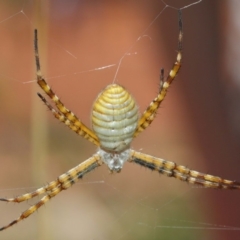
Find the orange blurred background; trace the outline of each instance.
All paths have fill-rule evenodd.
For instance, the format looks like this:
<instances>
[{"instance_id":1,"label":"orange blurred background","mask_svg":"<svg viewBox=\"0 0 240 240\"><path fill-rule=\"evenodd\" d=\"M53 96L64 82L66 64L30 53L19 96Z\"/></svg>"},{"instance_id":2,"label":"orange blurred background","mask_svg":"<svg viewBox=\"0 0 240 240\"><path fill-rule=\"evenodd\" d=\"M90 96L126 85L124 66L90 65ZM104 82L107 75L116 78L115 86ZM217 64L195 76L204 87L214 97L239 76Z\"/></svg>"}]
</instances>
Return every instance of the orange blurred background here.
<instances>
[{"instance_id":1,"label":"orange blurred background","mask_svg":"<svg viewBox=\"0 0 240 240\"><path fill-rule=\"evenodd\" d=\"M86 125L91 126L90 117L92 103L100 91L113 81L120 59L125 55L117 73L116 81L129 90L139 104L140 112L143 112L158 91L160 67L164 67L167 74L176 58L178 31L178 14L176 9L166 8L162 1L0 1L0 161L0 197L10 197L31 191L50 181L91 156L97 150L93 145L70 131L55 119L38 98L36 93L42 91L35 82L35 67L33 47L33 31L36 27L39 32L39 47L42 72L47 81L68 108L72 110ZM198 188L163 176L127 162L120 174L109 174L106 165L92 172L72 188L60 194L28 219L1 233L0 239L153 239L239 239L240 235L239 229L234 231L229 227L240 227L239 203L240 195L238 191L224 191ZM235 80L227 70L227 40L231 18L228 3L216 1L203 1L183 10L184 47L182 69L160 109L157 117L150 127L135 140L132 147L137 150L187 166L192 169L234 180L240 180L239 159L240 154L239 141L240 134L238 122L239 100L239 88ZM40 198L27 203L15 204L0 203L0 226L7 224ZM182 7L194 1L167 1L167 3L176 8ZM220 230L221 226L229 226L224 230ZM159 17L150 24L160 12Z\"/></svg>"}]
</instances>

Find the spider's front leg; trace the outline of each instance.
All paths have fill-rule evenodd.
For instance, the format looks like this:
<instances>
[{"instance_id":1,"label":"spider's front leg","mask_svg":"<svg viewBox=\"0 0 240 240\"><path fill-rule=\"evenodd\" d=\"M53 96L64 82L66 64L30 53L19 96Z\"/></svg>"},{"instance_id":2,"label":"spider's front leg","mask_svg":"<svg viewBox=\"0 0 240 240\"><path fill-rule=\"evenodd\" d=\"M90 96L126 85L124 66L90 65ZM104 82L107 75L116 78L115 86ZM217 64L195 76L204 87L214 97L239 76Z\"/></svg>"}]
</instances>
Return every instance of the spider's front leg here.
<instances>
[{"instance_id":1,"label":"spider's front leg","mask_svg":"<svg viewBox=\"0 0 240 240\"><path fill-rule=\"evenodd\" d=\"M38 202L30 207L26 210L16 219L11 222L7 225L0 228L0 231L4 230L16 224L22 220L30 216L42 206L46 204L50 199L54 197L62 191L67 189L70 187L80 179L87 173L91 171L97 167L103 165L99 155L97 153L82 163L63 174L58 177L57 180L51 182L44 187L40 188L33 192L24 194L19 196L15 198L0 198L0 201L11 202L15 202L19 203L33 198L42 194L46 193L46 195L41 198Z\"/></svg>"},{"instance_id":2,"label":"spider's front leg","mask_svg":"<svg viewBox=\"0 0 240 240\"><path fill-rule=\"evenodd\" d=\"M140 165L152 170L156 171L169 177L173 177L182 181L185 181L192 184L200 185L207 188L231 189L240 189L240 182L224 179L220 177L208 174L201 173L170 161L167 161L163 159L154 157L143 153L138 152L131 150L131 158L129 161Z\"/></svg>"}]
</instances>

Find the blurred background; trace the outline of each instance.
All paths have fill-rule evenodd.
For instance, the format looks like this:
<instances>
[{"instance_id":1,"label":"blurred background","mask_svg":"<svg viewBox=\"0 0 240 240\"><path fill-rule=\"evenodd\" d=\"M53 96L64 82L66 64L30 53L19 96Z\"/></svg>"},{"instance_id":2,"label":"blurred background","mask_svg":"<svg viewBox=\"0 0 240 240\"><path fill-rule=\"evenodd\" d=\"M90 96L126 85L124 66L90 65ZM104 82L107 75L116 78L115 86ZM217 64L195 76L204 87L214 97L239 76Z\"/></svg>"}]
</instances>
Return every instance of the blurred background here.
<instances>
[{"instance_id":1,"label":"blurred background","mask_svg":"<svg viewBox=\"0 0 240 240\"><path fill-rule=\"evenodd\" d=\"M90 116L92 104L99 92L112 82L117 71L116 82L129 90L139 104L140 113L144 111L158 91L160 68L164 67L167 74L175 60L176 56L178 33L178 9L194 2L189 0L169 1L92 1L38 1L22 0L10 1L2 0L0 4L0 72L0 197L11 197L31 191L55 179L60 175L89 157L96 152L96 147L84 139L78 136L56 120L41 102L36 93L42 91L36 84L35 65L33 47L33 29L38 28L39 47L42 72L47 81L68 108L72 110L87 126L91 127ZM73 239L206 239L240 239L240 211L239 207L240 195L238 191L228 191L199 188L158 174L133 164L126 163L120 174L110 174L106 166L97 169L71 188L61 193L29 218L1 233L1 239ZM182 11L184 36L183 62L181 71L161 107L155 120L148 129L134 140L132 148L136 150L169 160L196 170L234 180L240 180L240 124L240 86L239 61L240 21L238 12L239 6L238 1L203 1ZM19 216L21 212L40 199L38 196L34 201L18 204L0 202L0 226L5 225ZM125 55L119 67L119 61ZM166 7L167 4L175 8Z\"/></svg>"}]
</instances>

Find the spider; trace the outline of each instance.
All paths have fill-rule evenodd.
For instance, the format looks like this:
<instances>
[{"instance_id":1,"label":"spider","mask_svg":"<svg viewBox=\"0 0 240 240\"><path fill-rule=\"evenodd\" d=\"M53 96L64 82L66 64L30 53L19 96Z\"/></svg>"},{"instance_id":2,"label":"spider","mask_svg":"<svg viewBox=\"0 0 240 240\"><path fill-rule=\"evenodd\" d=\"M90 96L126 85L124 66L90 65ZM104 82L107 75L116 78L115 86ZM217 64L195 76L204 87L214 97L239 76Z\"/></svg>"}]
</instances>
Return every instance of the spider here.
<instances>
[{"instance_id":1,"label":"spider","mask_svg":"<svg viewBox=\"0 0 240 240\"><path fill-rule=\"evenodd\" d=\"M57 96L47 83L41 74L38 48L37 29L34 33L34 43L37 79L37 83L54 103L57 109L53 108L39 92L38 95L55 117L66 125L72 130L79 135L90 141L98 147L97 153L80 164L61 175L55 180L36 190L13 198L1 198L2 201L19 203L33 198L42 194L45 194L38 202L30 207L14 220L7 225L0 228L0 230L4 230L14 225L33 214L37 210L62 191L69 188L86 174L105 163L112 172L120 172L123 166L126 161L138 164L152 170L156 171L169 177L173 177L186 182L203 186L208 188L231 189L240 189L240 182L228 180L215 176L198 172L176 163L142 153L134 150L130 148L130 144L135 137L149 126L154 119L157 111L166 94L169 87L180 70L182 57L182 37L183 37L181 12L179 9L179 25L178 48L176 60L166 79L164 77L164 69L161 70L159 91L156 97L150 104L143 114L139 117L136 103L128 91L123 87L117 84L110 84L99 94L93 105L92 116L92 130L82 123L74 113L65 107L61 100Z\"/></svg>"}]
</instances>

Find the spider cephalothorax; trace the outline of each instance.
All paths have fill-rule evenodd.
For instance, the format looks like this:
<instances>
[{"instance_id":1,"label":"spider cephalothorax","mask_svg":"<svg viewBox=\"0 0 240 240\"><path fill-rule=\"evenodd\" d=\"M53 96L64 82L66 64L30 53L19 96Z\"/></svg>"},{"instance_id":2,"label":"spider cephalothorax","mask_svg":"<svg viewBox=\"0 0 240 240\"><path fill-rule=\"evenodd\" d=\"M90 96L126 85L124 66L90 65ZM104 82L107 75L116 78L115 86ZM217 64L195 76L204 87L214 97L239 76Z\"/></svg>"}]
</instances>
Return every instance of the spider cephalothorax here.
<instances>
[{"instance_id":1,"label":"spider cephalothorax","mask_svg":"<svg viewBox=\"0 0 240 240\"><path fill-rule=\"evenodd\" d=\"M240 183L235 181L228 180L215 176L198 172L181 165L169 161L132 150L130 147L133 138L148 127L154 119L157 111L166 94L169 87L176 76L181 66L182 52L182 26L181 11L179 11L179 28L178 49L176 61L165 80L163 70L161 71L160 84L160 88L156 98L152 101L147 109L139 118L138 113L138 108L134 100L128 92L122 87L116 84L109 84L97 98L93 106L92 115L92 123L93 131L84 125L74 113L67 109L41 75L40 64L38 51L37 30L35 30L35 53L37 72L37 83L55 104L56 109L50 105L42 95L38 93L38 95L55 117L66 125L72 130L96 145L99 149L96 154L60 176L54 181L32 192L24 194L14 198L1 198L0 201L13 202L22 202L40 195L45 194L38 202L22 213L19 217L0 229L3 230L8 228L31 215L38 209L63 190L67 189L89 172L105 163L111 171L121 172L124 162L129 161L143 166L149 169L154 170L162 174L179 179L186 182L211 188L230 189L240 189Z\"/></svg>"}]
</instances>

